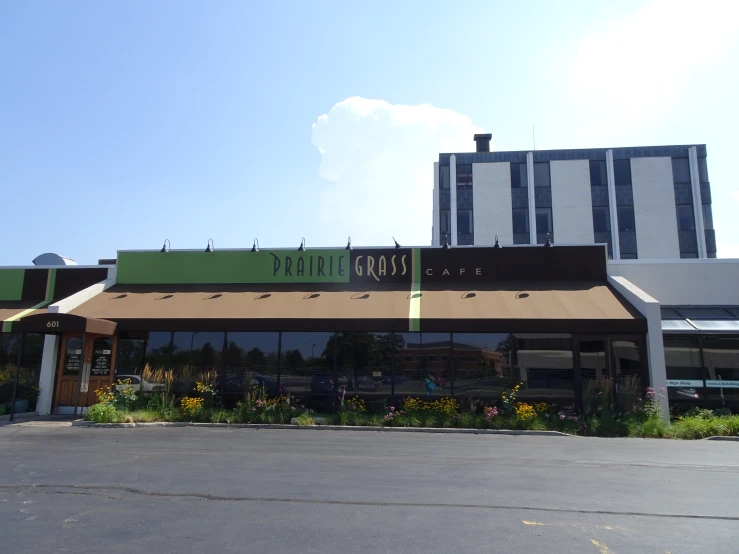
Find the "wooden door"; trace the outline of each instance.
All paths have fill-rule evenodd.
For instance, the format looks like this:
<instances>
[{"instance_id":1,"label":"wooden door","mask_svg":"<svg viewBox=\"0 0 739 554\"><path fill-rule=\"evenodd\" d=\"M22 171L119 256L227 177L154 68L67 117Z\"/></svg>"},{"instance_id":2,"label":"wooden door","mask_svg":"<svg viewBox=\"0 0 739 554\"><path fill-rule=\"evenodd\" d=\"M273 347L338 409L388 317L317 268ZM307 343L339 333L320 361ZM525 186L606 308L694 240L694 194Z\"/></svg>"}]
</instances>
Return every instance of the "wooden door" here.
<instances>
[{"instance_id":1,"label":"wooden door","mask_svg":"<svg viewBox=\"0 0 739 554\"><path fill-rule=\"evenodd\" d=\"M55 406L60 407L85 407L97 402L96 390L111 383L114 370L113 364L115 352L115 337L89 334L64 334L62 341L62 345L57 374L57 392Z\"/></svg>"}]
</instances>

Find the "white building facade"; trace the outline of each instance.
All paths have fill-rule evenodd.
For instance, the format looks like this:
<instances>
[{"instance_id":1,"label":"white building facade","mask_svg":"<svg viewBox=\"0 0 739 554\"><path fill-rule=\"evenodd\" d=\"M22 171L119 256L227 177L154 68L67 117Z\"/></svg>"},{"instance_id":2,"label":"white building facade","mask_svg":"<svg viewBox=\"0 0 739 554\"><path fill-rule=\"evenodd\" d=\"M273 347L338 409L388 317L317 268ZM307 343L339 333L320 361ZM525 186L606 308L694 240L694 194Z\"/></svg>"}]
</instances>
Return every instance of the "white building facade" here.
<instances>
[{"instance_id":1,"label":"white building facade","mask_svg":"<svg viewBox=\"0 0 739 554\"><path fill-rule=\"evenodd\" d=\"M627 148L498 152L489 152L490 135L474 135L478 151L470 153L442 154L434 165L432 244L438 246L447 242L452 246L494 244L497 238L501 245L552 244L608 244L609 259L653 259L716 258L716 243L712 220L710 185L708 178L705 145L661 146Z\"/></svg>"}]
</instances>

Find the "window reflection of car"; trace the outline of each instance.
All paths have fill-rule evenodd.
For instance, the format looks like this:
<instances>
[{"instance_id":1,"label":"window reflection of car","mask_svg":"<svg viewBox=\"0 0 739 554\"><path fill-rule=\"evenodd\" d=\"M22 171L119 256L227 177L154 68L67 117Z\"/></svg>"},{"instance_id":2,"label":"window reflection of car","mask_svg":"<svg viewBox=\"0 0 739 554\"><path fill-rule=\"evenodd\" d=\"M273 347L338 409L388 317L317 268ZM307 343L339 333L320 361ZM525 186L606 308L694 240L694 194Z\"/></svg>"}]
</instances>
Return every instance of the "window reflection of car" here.
<instances>
[{"instance_id":1,"label":"window reflection of car","mask_svg":"<svg viewBox=\"0 0 739 554\"><path fill-rule=\"evenodd\" d=\"M251 377L250 382L250 387L252 390L261 391L270 396L278 396L287 394L287 389L282 383L278 384L275 379L261 375L256 375ZM224 383L224 394L244 394L246 377L242 374L227 374Z\"/></svg>"},{"instance_id":2,"label":"window reflection of car","mask_svg":"<svg viewBox=\"0 0 739 554\"><path fill-rule=\"evenodd\" d=\"M699 395L697 390L693 388L672 388L672 387L668 389L669 391L668 395L670 398L687 399L691 399L695 400L700 399L700 395Z\"/></svg>"},{"instance_id":3,"label":"window reflection of car","mask_svg":"<svg viewBox=\"0 0 739 554\"><path fill-rule=\"evenodd\" d=\"M338 392L338 381L332 374L317 374L312 377L310 387L311 393L318 394L329 394Z\"/></svg>"},{"instance_id":4,"label":"window reflection of car","mask_svg":"<svg viewBox=\"0 0 739 554\"><path fill-rule=\"evenodd\" d=\"M130 380L132 386L136 387L137 390L144 392L149 392L157 390L161 390L164 388L164 384L148 382L137 375L118 375L116 380L123 382ZM121 391L125 385L120 384L116 384L116 390Z\"/></svg>"},{"instance_id":5,"label":"window reflection of car","mask_svg":"<svg viewBox=\"0 0 739 554\"><path fill-rule=\"evenodd\" d=\"M390 374L385 374L382 379L382 383L385 385L389 385L392 384L393 376ZM395 378L395 383L397 384L401 384L407 382L407 378L401 375L396 375Z\"/></svg>"}]
</instances>

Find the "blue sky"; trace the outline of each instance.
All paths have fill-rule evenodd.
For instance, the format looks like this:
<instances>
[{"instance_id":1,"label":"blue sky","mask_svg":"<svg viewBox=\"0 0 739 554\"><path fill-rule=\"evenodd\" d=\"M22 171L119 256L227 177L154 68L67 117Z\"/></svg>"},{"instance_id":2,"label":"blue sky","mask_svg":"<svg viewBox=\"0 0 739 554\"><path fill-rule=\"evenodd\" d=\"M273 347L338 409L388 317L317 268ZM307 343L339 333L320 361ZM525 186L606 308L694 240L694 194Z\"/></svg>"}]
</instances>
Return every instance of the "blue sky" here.
<instances>
[{"instance_id":1,"label":"blue sky","mask_svg":"<svg viewBox=\"0 0 739 554\"><path fill-rule=\"evenodd\" d=\"M263 247L297 247L304 236L309 247L343 245L350 234L355 245L391 244L393 234L404 246L430 242L432 164L440 150L473 150L471 132L492 132L494 150L531 149L531 124L535 124L538 149L693 143L707 143L719 257L739 256L739 185L734 168L739 141L739 10L733 2L630 1L504 2L188 2L180 0L151 2L3 2L0 7L0 212L5 231L0 264L27 264L39 253L53 251L86 263L114 256L117 249L159 248L166 237L174 248L204 248L211 237L217 248L250 247L255 236Z\"/></svg>"}]
</instances>

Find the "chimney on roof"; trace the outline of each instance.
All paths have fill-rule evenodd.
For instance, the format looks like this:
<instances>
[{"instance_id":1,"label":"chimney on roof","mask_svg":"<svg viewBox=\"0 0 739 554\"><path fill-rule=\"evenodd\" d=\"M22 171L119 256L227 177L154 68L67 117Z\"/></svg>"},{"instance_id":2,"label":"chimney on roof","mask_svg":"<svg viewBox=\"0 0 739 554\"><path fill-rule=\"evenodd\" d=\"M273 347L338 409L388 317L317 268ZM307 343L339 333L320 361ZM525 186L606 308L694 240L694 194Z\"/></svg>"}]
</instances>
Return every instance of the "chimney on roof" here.
<instances>
[{"instance_id":1,"label":"chimney on roof","mask_svg":"<svg viewBox=\"0 0 739 554\"><path fill-rule=\"evenodd\" d=\"M492 137L492 134L475 134L474 139L476 143L476 152L490 152L490 141Z\"/></svg>"}]
</instances>

